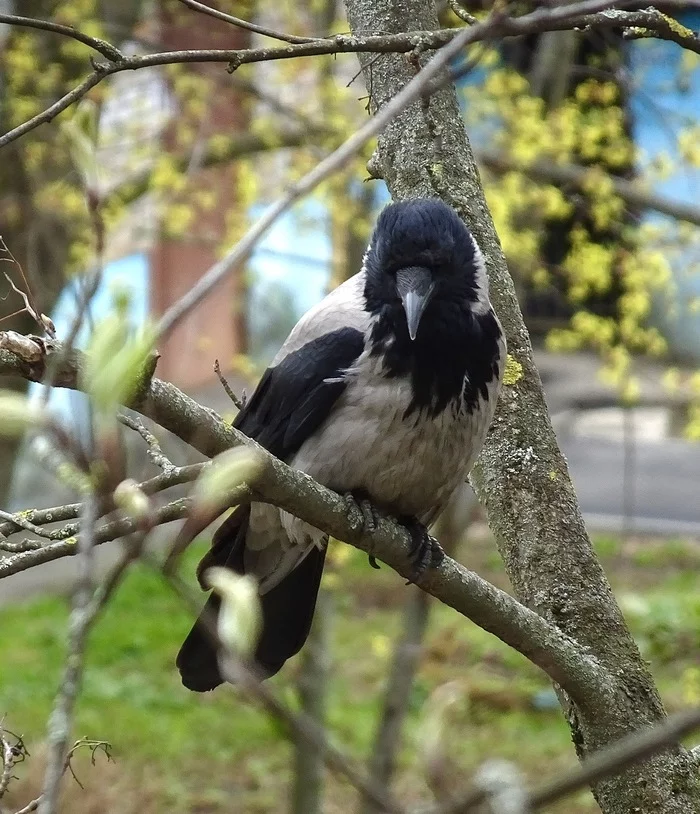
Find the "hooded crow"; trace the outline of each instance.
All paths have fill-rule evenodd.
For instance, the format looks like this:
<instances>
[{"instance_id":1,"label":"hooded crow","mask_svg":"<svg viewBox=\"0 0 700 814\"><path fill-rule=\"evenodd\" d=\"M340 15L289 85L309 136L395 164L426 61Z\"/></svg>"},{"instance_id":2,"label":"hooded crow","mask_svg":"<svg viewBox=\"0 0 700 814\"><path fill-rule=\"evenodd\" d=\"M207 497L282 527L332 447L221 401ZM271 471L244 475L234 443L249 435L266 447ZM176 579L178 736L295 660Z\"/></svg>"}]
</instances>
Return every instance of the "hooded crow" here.
<instances>
[{"instance_id":1,"label":"hooded crow","mask_svg":"<svg viewBox=\"0 0 700 814\"><path fill-rule=\"evenodd\" d=\"M498 398L506 353L503 331L489 300L487 276L482 252L456 212L438 199L418 199L391 204L381 211L360 272L342 284L299 320L235 421L235 426L279 458L348 498L349 509L366 517L369 504L405 523L416 543L417 569L439 556L439 548L425 530L437 517L459 484L465 480L483 444ZM264 627L254 658L263 678L273 675L303 646L310 630L325 557L327 535L274 506L256 502L236 508L220 527L199 568L200 583L206 569L217 564L258 578ZM176 660L185 686L196 691L208 691L223 683L215 647L199 621L185 640ZM214 618L219 608L219 597L211 594L203 612Z\"/></svg>"}]
</instances>

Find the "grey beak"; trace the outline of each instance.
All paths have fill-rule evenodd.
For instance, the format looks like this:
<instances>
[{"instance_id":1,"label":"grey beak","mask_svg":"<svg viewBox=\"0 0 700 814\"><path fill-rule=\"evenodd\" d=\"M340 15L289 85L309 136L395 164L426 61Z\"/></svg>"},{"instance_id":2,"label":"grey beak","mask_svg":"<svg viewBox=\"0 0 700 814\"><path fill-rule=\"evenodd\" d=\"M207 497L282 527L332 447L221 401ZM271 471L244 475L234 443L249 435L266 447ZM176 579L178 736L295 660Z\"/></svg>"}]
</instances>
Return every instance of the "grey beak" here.
<instances>
[{"instance_id":1,"label":"grey beak","mask_svg":"<svg viewBox=\"0 0 700 814\"><path fill-rule=\"evenodd\" d=\"M409 336L411 340L415 340L421 318L427 305L430 300L434 286L431 272L427 269L419 267L411 267L397 271L396 278L397 291L401 299L405 312Z\"/></svg>"}]
</instances>

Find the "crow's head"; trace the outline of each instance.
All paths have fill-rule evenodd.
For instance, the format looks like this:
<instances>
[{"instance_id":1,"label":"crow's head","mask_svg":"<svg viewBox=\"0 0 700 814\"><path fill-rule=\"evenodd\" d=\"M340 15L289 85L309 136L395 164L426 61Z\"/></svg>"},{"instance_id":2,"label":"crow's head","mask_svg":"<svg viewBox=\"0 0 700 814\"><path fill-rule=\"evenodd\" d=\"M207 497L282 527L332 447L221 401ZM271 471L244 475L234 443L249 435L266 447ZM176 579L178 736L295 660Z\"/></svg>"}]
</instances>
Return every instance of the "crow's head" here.
<instances>
[{"instance_id":1,"label":"crow's head","mask_svg":"<svg viewBox=\"0 0 700 814\"><path fill-rule=\"evenodd\" d=\"M365 297L368 311L391 317L397 331L404 325L411 340L416 340L421 323L446 316L456 309L470 310L476 315L489 310L487 282L483 256L470 233L454 210L438 199L423 198L399 202L387 206L379 216L364 262L366 273Z\"/></svg>"}]
</instances>

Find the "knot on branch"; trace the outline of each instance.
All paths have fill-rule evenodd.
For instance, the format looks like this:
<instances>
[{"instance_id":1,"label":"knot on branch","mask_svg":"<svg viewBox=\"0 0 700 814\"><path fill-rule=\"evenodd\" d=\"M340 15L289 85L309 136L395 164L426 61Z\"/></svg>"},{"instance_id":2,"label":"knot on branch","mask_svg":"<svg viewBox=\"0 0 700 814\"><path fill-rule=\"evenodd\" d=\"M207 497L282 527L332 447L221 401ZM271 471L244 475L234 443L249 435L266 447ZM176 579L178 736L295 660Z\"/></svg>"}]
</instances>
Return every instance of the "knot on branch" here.
<instances>
[{"instance_id":1,"label":"knot on branch","mask_svg":"<svg viewBox=\"0 0 700 814\"><path fill-rule=\"evenodd\" d=\"M0 349L4 349L14 354L23 362L29 365L33 365L43 360L46 352L43 339L35 336L20 334L14 331L0 331Z\"/></svg>"}]
</instances>

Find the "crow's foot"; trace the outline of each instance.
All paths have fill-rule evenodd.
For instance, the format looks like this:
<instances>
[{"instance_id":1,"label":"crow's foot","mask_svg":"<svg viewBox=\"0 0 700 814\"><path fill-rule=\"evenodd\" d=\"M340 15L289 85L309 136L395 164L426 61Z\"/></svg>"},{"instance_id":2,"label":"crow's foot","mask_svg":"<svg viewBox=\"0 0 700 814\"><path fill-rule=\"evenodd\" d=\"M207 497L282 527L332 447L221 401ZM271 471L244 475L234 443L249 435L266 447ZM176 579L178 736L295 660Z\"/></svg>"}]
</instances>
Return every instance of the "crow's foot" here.
<instances>
[{"instance_id":1,"label":"crow's foot","mask_svg":"<svg viewBox=\"0 0 700 814\"><path fill-rule=\"evenodd\" d=\"M423 575L428 568L435 568L440 565L445 555L440 543L428 533L427 528L413 517L404 516L399 518L397 522L406 528L411 538L412 543L410 553L410 559L413 566L413 571L407 584L416 583Z\"/></svg>"},{"instance_id":2,"label":"crow's foot","mask_svg":"<svg viewBox=\"0 0 700 814\"><path fill-rule=\"evenodd\" d=\"M367 534L372 534L376 529L379 521L380 515L365 493L360 491L346 493L343 497L346 503L348 520L353 530ZM379 569L379 566L373 554L368 554L369 563L372 568Z\"/></svg>"}]
</instances>

